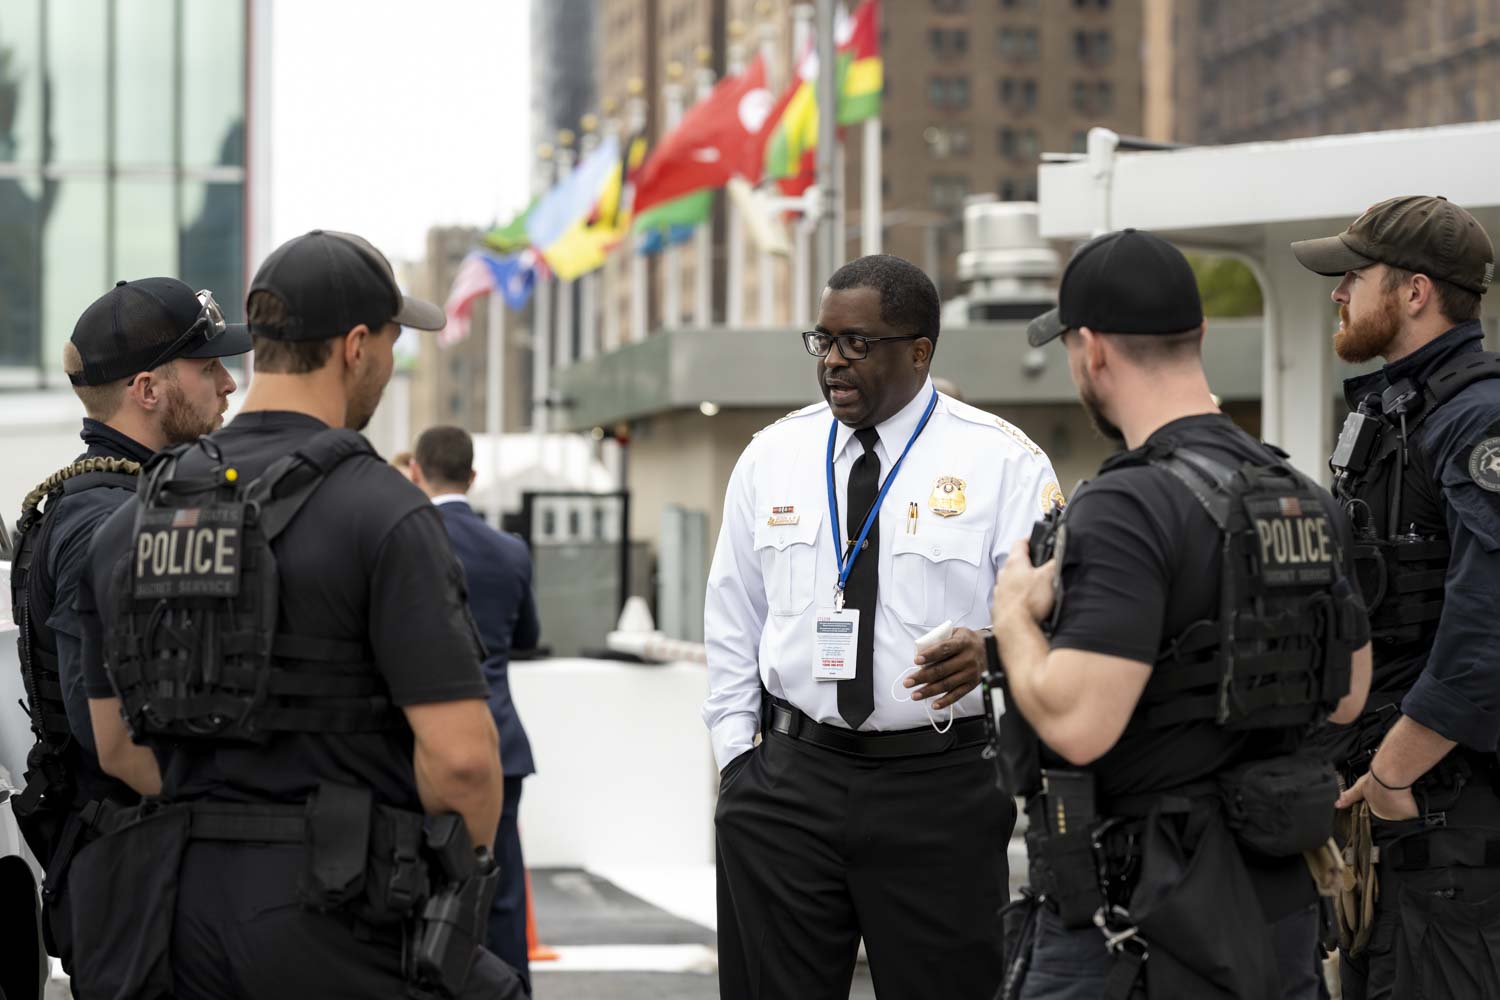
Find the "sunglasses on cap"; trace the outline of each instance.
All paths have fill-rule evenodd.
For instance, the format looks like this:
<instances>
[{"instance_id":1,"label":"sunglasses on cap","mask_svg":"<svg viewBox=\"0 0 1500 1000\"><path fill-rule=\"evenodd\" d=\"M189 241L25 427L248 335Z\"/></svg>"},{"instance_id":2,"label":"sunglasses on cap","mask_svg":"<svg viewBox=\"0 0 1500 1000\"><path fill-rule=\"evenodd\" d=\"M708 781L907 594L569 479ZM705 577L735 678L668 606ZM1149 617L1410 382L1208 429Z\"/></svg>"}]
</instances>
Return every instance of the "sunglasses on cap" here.
<instances>
[{"instance_id":1,"label":"sunglasses on cap","mask_svg":"<svg viewBox=\"0 0 1500 1000\"><path fill-rule=\"evenodd\" d=\"M203 289L195 292L200 305L200 313L193 325L163 350L141 370L150 371L176 358L187 349L195 337L201 338L201 343L208 344L225 332L227 325L221 308L209 290Z\"/></svg>"}]
</instances>

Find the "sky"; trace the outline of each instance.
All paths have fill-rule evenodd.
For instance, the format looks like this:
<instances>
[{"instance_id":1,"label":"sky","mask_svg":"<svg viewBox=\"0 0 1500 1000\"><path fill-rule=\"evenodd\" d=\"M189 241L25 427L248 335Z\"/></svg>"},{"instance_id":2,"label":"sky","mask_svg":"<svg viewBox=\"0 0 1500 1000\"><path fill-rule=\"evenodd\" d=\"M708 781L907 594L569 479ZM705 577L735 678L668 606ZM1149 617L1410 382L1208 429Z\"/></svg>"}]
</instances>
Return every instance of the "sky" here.
<instances>
[{"instance_id":1,"label":"sky","mask_svg":"<svg viewBox=\"0 0 1500 1000\"><path fill-rule=\"evenodd\" d=\"M525 206L530 162L528 0L279 0L273 6L271 220L273 245L313 228L340 229L362 234L394 260L419 260L424 256L426 229L439 224L486 225Z\"/></svg>"}]
</instances>

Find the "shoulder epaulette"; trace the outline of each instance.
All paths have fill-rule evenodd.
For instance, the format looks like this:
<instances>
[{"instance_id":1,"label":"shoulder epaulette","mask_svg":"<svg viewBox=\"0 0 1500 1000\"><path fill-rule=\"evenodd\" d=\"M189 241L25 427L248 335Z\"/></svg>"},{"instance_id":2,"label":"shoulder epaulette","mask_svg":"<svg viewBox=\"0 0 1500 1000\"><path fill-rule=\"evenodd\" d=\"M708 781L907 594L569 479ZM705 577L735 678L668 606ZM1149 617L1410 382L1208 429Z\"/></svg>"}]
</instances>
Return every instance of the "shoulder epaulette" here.
<instances>
[{"instance_id":1,"label":"shoulder epaulette","mask_svg":"<svg viewBox=\"0 0 1500 1000\"><path fill-rule=\"evenodd\" d=\"M766 430L796 418L813 414L828 409L827 401L820 401L794 410L779 418L757 432L754 436L758 436Z\"/></svg>"},{"instance_id":2,"label":"shoulder epaulette","mask_svg":"<svg viewBox=\"0 0 1500 1000\"><path fill-rule=\"evenodd\" d=\"M1036 457L1044 457L1042 450L1022 431L1016 426L992 413L948 397L944 397L949 413L968 422L998 430L1012 440L1030 454Z\"/></svg>"}]
</instances>

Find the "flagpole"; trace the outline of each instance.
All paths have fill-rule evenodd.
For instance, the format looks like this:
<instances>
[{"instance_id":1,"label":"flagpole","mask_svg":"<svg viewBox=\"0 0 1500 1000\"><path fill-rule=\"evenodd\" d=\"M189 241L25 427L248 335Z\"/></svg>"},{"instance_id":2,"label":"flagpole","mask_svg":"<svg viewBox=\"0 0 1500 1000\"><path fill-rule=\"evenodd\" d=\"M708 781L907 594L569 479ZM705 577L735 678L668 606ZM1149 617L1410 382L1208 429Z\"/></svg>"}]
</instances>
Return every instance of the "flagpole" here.
<instances>
[{"instance_id":1,"label":"flagpole","mask_svg":"<svg viewBox=\"0 0 1500 1000\"><path fill-rule=\"evenodd\" d=\"M491 482L486 501L486 507L496 527L500 526L501 513L499 461L500 455L500 440L503 429L503 398L505 371L505 345L506 305L501 290L497 287L489 294L487 306L487 364L486 429L489 441Z\"/></svg>"},{"instance_id":2,"label":"flagpole","mask_svg":"<svg viewBox=\"0 0 1500 1000\"><path fill-rule=\"evenodd\" d=\"M532 428L536 443L538 467L540 466L542 440L547 430L548 418L546 403L549 390L551 363L551 326L552 278L543 261L538 261L533 295L532 316L533 385L532 398ZM544 192L552 186L554 175L554 148L549 144L544 143L538 146L534 190Z\"/></svg>"},{"instance_id":3,"label":"flagpole","mask_svg":"<svg viewBox=\"0 0 1500 1000\"><path fill-rule=\"evenodd\" d=\"M757 253L758 277L758 320L763 327L775 325L774 306L776 269L774 257L763 247L758 247ZM756 9L758 22L759 48L766 69L768 82L775 78L775 70L778 62L775 42L776 26L769 16L768 4L760 2Z\"/></svg>"},{"instance_id":4,"label":"flagpole","mask_svg":"<svg viewBox=\"0 0 1500 1000\"><path fill-rule=\"evenodd\" d=\"M712 325L713 216L711 211L708 217L696 229L694 235L695 275L693 321L696 328L703 329ZM696 71L696 100L702 101L708 97L714 86L715 78L711 64L712 52L707 46L701 46L695 51L699 64Z\"/></svg>"},{"instance_id":5,"label":"flagpole","mask_svg":"<svg viewBox=\"0 0 1500 1000\"><path fill-rule=\"evenodd\" d=\"M618 288L619 255L612 250L606 257L602 270L601 291L602 307L599 311L601 315L602 334L599 346L601 353L615 350L620 344L620 316L617 308ZM618 114L619 106L615 98L607 97L600 103L604 114L604 130L606 134L615 136L621 145L622 155L622 178L628 170L630 136L624 134ZM625 200L628 195L626 185L622 183L616 213L616 220L627 218L627 207ZM629 249L627 237L622 235L621 242Z\"/></svg>"},{"instance_id":6,"label":"flagpole","mask_svg":"<svg viewBox=\"0 0 1500 1000\"><path fill-rule=\"evenodd\" d=\"M803 203L794 226L792 295L794 324L805 328L811 324L812 306L811 271L814 261L813 239L818 227L818 189L815 183L805 191L802 199ZM792 60L788 67L788 82L801 71L803 57L813 43L815 11L811 3L799 2L793 6Z\"/></svg>"},{"instance_id":7,"label":"flagpole","mask_svg":"<svg viewBox=\"0 0 1500 1000\"><path fill-rule=\"evenodd\" d=\"M744 303L745 245L744 221L733 199L725 198L727 259L725 296L726 302L725 325L731 327L744 326ZM746 59L745 48L742 38L744 29L740 22L736 21L729 25L727 72L733 76L744 71Z\"/></svg>"},{"instance_id":8,"label":"flagpole","mask_svg":"<svg viewBox=\"0 0 1500 1000\"><path fill-rule=\"evenodd\" d=\"M578 342L578 360L588 360L595 355L599 329L598 302L598 270L583 275L579 280L580 335ZM591 112L583 115L580 120L580 127L583 133L580 149L580 156L586 156L598 146L600 141L598 116Z\"/></svg>"},{"instance_id":9,"label":"flagpole","mask_svg":"<svg viewBox=\"0 0 1500 1000\"><path fill-rule=\"evenodd\" d=\"M879 116L863 121L863 132L861 197L861 254L866 255L882 253L883 230L882 223L883 202L882 181L882 123Z\"/></svg>"},{"instance_id":10,"label":"flagpole","mask_svg":"<svg viewBox=\"0 0 1500 1000\"><path fill-rule=\"evenodd\" d=\"M819 281L826 281L839 264L838 206L842 197L842 178L838 175L837 134L836 51L834 34L835 14L835 0L816 0L816 42L818 57L816 92L818 108L818 143L816 151L816 175L820 201L818 219L816 266Z\"/></svg>"},{"instance_id":11,"label":"flagpole","mask_svg":"<svg viewBox=\"0 0 1500 1000\"><path fill-rule=\"evenodd\" d=\"M805 327L811 324L812 290L809 276L812 237L817 228L817 207L813 188L809 188L804 196L804 206L795 226L793 290L792 297L795 325Z\"/></svg>"},{"instance_id":12,"label":"flagpole","mask_svg":"<svg viewBox=\"0 0 1500 1000\"><path fill-rule=\"evenodd\" d=\"M662 323L663 329L677 329L681 324L681 299L682 283L680 246L672 240L669 228L667 246L664 253L664 301ZM682 63L673 60L666 68L667 82L663 88L665 115L664 135L670 133L680 121L684 110L684 86L682 81L685 73Z\"/></svg>"},{"instance_id":13,"label":"flagpole","mask_svg":"<svg viewBox=\"0 0 1500 1000\"><path fill-rule=\"evenodd\" d=\"M556 324L554 348L555 358L554 370L570 366L574 359L574 281L559 278L557 285ZM558 148L556 158L558 179L564 179L570 174L576 162L576 154L573 147L576 137L572 130L564 128L559 131L557 137Z\"/></svg>"},{"instance_id":14,"label":"flagpole","mask_svg":"<svg viewBox=\"0 0 1500 1000\"><path fill-rule=\"evenodd\" d=\"M648 282L647 263L640 251L642 237L633 230L630 242L630 341L635 342L645 341L647 334L648 312ZM645 128L647 113L643 82L638 78L632 78L627 84L629 95L626 107L627 129L632 136L638 134Z\"/></svg>"}]
</instances>

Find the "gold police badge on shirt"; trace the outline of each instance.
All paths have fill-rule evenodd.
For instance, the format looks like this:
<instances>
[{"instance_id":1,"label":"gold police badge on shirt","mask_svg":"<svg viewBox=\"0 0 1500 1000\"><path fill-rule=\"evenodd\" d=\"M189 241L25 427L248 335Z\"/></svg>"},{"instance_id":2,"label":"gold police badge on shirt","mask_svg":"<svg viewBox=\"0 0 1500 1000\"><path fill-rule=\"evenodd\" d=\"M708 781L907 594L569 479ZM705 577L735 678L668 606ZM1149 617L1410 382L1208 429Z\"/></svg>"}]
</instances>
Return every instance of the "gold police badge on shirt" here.
<instances>
[{"instance_id":1,"label":"gold police badge on shirt","mask_svg":"<svg viewBox=\"0 0 1500 1000\"><path fill-rule=\"evenodd\" d=\"M952 517L963 513L966 508L965 488L967 484L961 479L950 476L943 476L938 478L929 497L928 504L930 509L940 517Z\"/></svg>"}]
</instances>

